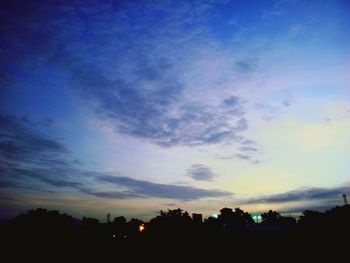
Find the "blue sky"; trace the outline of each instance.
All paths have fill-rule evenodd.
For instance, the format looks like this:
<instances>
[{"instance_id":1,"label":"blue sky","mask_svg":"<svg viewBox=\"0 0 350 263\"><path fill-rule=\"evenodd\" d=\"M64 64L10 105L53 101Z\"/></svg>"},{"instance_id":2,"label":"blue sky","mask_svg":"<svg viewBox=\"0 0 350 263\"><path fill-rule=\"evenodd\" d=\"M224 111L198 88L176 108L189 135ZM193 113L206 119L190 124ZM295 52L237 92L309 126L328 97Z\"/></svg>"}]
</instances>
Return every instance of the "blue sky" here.
<instances>
[{"instance_id":1,"label":"blue sky","mask_svg":"<svg viewBox=\"0 0 350 263\"><path fill-rule=\"evenodd\" d=\"M204 1L40 1L15 0L4 4L0 11L0 115L0 196L1 218L8 218L30 208L43 207L65 211L79 218L84 215L102 218L107 214L148 219L156 215L158 210L178 207L207 216L224 207L240 207L252 213L274 209L286 213L299 212L306 208L325 209L342 203L341 194L350 192L349 170L350 122L350 29L350 5L348 1L303 1L299 0L247 1L212 0Z\"/></svg>"}]
</instances>

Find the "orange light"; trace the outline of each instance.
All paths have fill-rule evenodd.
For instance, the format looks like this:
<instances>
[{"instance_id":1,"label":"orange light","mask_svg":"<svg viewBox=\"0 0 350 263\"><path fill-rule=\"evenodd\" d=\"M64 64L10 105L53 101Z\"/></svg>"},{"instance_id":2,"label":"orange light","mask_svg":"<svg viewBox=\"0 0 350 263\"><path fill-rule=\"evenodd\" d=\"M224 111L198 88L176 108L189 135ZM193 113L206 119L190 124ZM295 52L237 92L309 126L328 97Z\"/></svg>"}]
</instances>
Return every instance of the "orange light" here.
<instances>
[{"instance_id":1,"label":"orange light","mask_svg":"<svg viewBox=\"0 0 350 263\"><path fill-rule=\"evenodd\" d=\"M143 232L145 228L144 224L143 224L139 226L139 232Z\"/></svg>"}]
</instances>

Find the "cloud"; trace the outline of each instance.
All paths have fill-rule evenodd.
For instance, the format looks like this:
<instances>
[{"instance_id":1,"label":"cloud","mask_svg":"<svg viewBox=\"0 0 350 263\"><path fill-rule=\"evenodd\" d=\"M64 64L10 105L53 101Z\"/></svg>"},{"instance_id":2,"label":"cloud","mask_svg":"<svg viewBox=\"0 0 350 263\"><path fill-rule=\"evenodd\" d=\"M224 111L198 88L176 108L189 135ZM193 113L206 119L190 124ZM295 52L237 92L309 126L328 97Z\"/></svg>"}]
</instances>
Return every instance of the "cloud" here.
<instances>
[{"instance_id":1,"label":"cloud","mask_svg":"<svg viewBox=\"0 0 350 263\"><path fill-rule=\"evenodd\" d=\"M247 161L251 160L251 156L244 154L235 154L234 153L233 158L237 158L243 160L249 160Z\"/></svg>"},{"instance_id":2,"label":"cloud","mask_svg":"<svg viewBox=\"0 0 350 263\"><path fill-rule=\"evenodd\" d=\"M0 28L0 34L6 46L6 57L0 58L4 64L13 61L17 61L16 65L28 73L28 64L34 64L36 68L45 67L49 64L62 73L70 81L70 87L86 100L87 104L94 109L98 117L110 122L118 133L138 138L166 147L182 145L189 146L221 143L235 140L248 126L248 120L244 118L243 103L238 96L227 98L224 105L203 100L194 101L187 91L198 85L191 74L197 71L197 67L192 65L194 53L198 54L203 45L201 39L208 36L208 26L215 13L222 8L223 3L207 4L182 2L156 3L151 2L141 5L125 2L115 5L109 2L102 5L97 1L90 1L88 6L81 2L72 4L71 1L40 1L32 4L25 1L20 4L6 5L3 12L5 25ZM219 79L226 79L233 74L231 68L220 73ZM218 80L215 79L201 88L201 92L213 88ZM253 63L248 59L238 62L240 68L248 68ZM206 72L198 72L197 75L204 76ZM48 118L44 123L51 124ZM153 22L157 16L157 23ZM186 47L179 50L179 46Z\"/></svg>"},{"instance_id":3,"label":"cloud","mask_svg":"<svg viewBox=\"0 0 350 263\"><path fill-rule=\"evenodd\" d=\"M225 105L228 106L236 106L240 104L240 99L236 96L231 96L227 98L223 101L224 106Z\"/></svg>"},{"instance_id":4,"label":"cloud","mask_svg":"<svg viewBox=\"0 0 350 263\"><path fill-rule=\"evenodd\" d=\"M254 153L258 150L255 148L253 148L252 149L250 149L244 153L236 153L231 155L225 156L218 156L217 159L223 160L227 160L236 159L250 162L251 163L256 165L261 163L261 160L260 160L255 157L254 158ZM248 146L247 148L249 148Z\"/></svg>"},{"instance_id":5,"label":"cloud","mask_svg":"<svg viewBox=\"0 0 350 263\"><path fill-rule=\"evenodd\" d=\"M232 195L231 193L218 190L209 190L197 188L189 186L183 186L160 184L137 180L126 177L115 177L96 172L85 171L80 167L82 163L71 157L69 152L64 144L52 138L44 132L47 127L45 124L38 126L37 122L33 122L28 118L21 118L13 116L8 116L0 115L0 148L1 158L0 167L1 175L0 188L22 188L41 191L40 188L31 186L39 183L43 183L58 188L72 188L84 193L97 197L117 199L144 197L151 197L166 198L184 200L189 200L207 197L219 197ZM100 183L108 183L121 186L128 188L128 191L101 191L94 189L88 189L86 186L86 179L93 177ZM198 167L197 176L201 173L203 179L210 179L212 175L207 167ZM98 183L94 188L99 188Z\"/></svg>"},{"instance_id":6,"label":"cloud","mask_svg":"<svg viewBox=\"0 0 350 263\"><path fill-rule=\"evenodd\" d=\"M37 181L42 182L55 187L70 187L78 189L83 183L73 181L74 175L80 174L80 171L75 171L68 167L63 167L60 169L55 169L54 167L46 168L31 166L27 166L18 164L14 167L7 165L3 170L5 171L3 177L4 183L8 184L8 187L16 187L22 184L33 184L33 179Z\"/></svg>"},{"instance_id":7,"label":"cloud","mask_svg":"<svg viewBox=\"0 0 350 263\"><path fill-rule=\"evenodd\" d=\"M285 108L290 106L291 104L292 103L288 100L286 100L282 103L283 105L264 103L256 103L253 105L255 109L261 113L261 118L267 121L270 121L280 117L283 112L283 107Z\"/></svg>"},{"instance_id":8,"label":"cloud","mask_svg":"<svg viewBox=\"0 0 350 263\"><path fill-rule=\"evenodd\" d=\"M14 161L27 161L43 157L49 158L56 154L64 154L68 152L65 146L60 142L49 137L44 134L39 132L38 129L34 129L36 124L31 123L26 117L18 117L7 115L0 115L0 150L2 159Z\"/></svg>"},{"instance_id":9,"label":"cloud","mask_svg":"<svg viewBox=\"0 0 350 263\"><path fill-rule=\"evenodd\" d=\"M297 205L283 209L283 210L279 212L283 212L281 213L284 214L290 215L292 213L296 213L298 214L304 211L309 210L318 211L323 212L335 207L342 203L332 200L328 202L317 203L319 202L312 202L310 203Z\"/></svg>"},{"instance_id":10,"label":"cloud","mask_svg":"<svg viewBox=\"0 0 350 263\"><path fill-rule=\"evenodd\" d=\"M326 116L324 116L323 119L323 121L327 123L331 123L332 119L330 117Z\"/></svg>"},{"instance_id":11,"label":"cloud","mask_svg":"<svg viewBox=\"0 0 350 263\"><path fill-rule=\"evenodd\" d=\"M249 73L255 70L257 67L258 62L256 58L247 58L240 60L236 62L236 67L237 67L239 71L247 73Z\"/></svg>"},{"instance_id":12,"label":"cloud","mask_svg":"<svg viewBox=\"0 0 350 263\"><path fill-rule=\"evenodd\" d=\"M221 105L211 105L203 103L187 102L184 97L184 89L176 71L172 69L173 65L169 62L165 65L148 62L150 68L139 71L137 76L127 75L115 80L111 80L103 75L98 68L81 62L75 69L68 65L63 66L71 69L76 88L87 98L94 98L96 103L94 107L98 115L111 123L115 128L117 132L134 137L144 139L159 145L169 147L169 146L184 145L190 146L208 144L215 144L228 141L232 141L242 132L248 128L248 121L243 117L242 102L236 98L231 97L225 100L225 106L232 106L228 108ZM135 64L136 68L141 67Z\"/></svg>"},{"instance_id":13,"label":"cloud","mask_svg":"<svg viewBox=\"0 0 350 263\"><path fill-rule=\"evenodd\" d=\"M65 187L80 188L78 187L83 184L76 182L51 178L49 176L40 174L38 173L33 173L31 177L36 178L46 183L56 187Z\"/></svg>"},{"instance_id":14,"label":"cloud","mask_svg":"<svg viewBox=\"0 0 350 263\"><path fill-rule=\"evenodd\" d=\"M301 201L324 200L331 199L337 197L341 198L342 194L350 193L350 187L346 186L341 187L331 188L308 188L295 190L273 195L261 196L246 200L245 203L275 203L288 202Z\"/></svg>"},{"instance_id":15,"label":"cloud","mask_svg":"<svg viewBox=\"0 0 350 263\"><path fill-rule=\"evenodd\" d=\"M283 101L283 105L286 107L289 107L291 104L290 100L287 100L287 99Z\"/></svg>"},{"instance_id":16,"label":"cloud","mask_svg":"<svg viewBox=\"0 0 350 263\"><path fill-rule=\"evenodd\" d=\"M279 0L275 1L272 7L273 8L263 10L262 13L262 18L265 19L269 19L275 16L280 16L285 15L288 11L288 7L297 3L298 0Z\"/></svg>"},{"instance_id":17,"label":"cloud","mask_svg":"<svg viewBox=\"0 0 350 263\"><path fill-rule=\"evenodd\" d=\"M53 124L54 123L54 119L53 119L49 117L45 117L40 121L39 120L38 124L43 124L41 125L49 126Z\"/></svg>"},{"instance_id":18,"label":"cloud","mask_svg":"<svg viewBox=\"0 0 350 263\"><path fill-rule=\"evenodd\" d=\"M117 199L146 198L152 197L182 200L191 200L210 197L212 198L232 196L233 194L225 191L210 189L203 189L190 186L182 186L166 184L161 184L138 180L127 177L120 177L109 175L105 175L104 173L74 169L65 167L59 171L52 169L43 169L7 168L7 175L12 175L11 180L4 178L0 181L0 188L20 188L50 193L54 191L46 190L36 187L32 187L34 180L59 188L72 188L86 194L101 198ZM91 184L87 184L80 181L84 178L93 178L99 183L105 184L106 183L125 188L128 190L112 191L104 191L96 190L104 186L96 183L92 188Z\"/></svg>"},{"instance_id":19,"label":"cloud","mask_svg":"<svg viewBox=\"0 0 350 263\"><path fill-rule=\"evenodd\" d=\"M204 165L200 164L193 164L187 171L187 175L193 179L195 180L202 181L213 181L213 180L215 177L215 175L210 168Z\"/></svg>"},{"instance_id":20,"label":"cloud","mask_svg":"<svg viewBox=\"0 0 350 263\"><path fill-rule=\"evenodd\" d=\"M54 191L46 190L39 187L13 182L0 179L0 189L3 188L15 188L22 189L31 190L39 192L48 193L54 193Z\"/></svg>"},{"instance_id":21,"label":"cloud","mask_svg":"<svg viewBox=\"0 0 350 263\"><path fill-rule=\"evenodd\" d=\"M47 126L53 123L52 118L45 118L41 121L34 122L27 117L18 117L10 115L0 115L0 160L1 182L1 187L19 188L39 191L40 192L45 192L45 190L32 186L40 182L56 187L69 187L78 189L83 183L75 181L74 175L81 173L74 168L74 162L70 161L71 156L66 146L60 141L54 138L48 133ZM75 179L80 180L81 176ZM46 192L53 192L49 190Z\"/></svg>"},{"instance_id":22,"label":"cloud","mask_svg":"<svg viewBox=\"0 0 350 263\"><path fill-rule=\"evenodd\" d=\"M143 198L143 196L135 193L131 191L104 191L106 192L100 191L94 191L84 188L80 188L80 191L87 194L97 197L101 198L114 199L119 199L138 198Z\"/></svg>"},{"instance_id":23,"label":"cloud","mask_svg":"<svg viewBox=\"0 0 350 263\"><path fill-rule=\"evenodd\" d=\"M256 142L250 139L246 139L240 143L243 145L250 145L248 146L252 145L256 145Z\"/></svg>"},{"instance_id":24,"label":"cloud","mask_svg":"<svg viewBox=\"0 0 350 263\"><path fill-rule=\"evenodd\" d=\"M97 180L121 187L126 187L132 191L136 194L146 197L166 198L170 199L185 200L193 200L203 198L209 198L226 197L234 195L230 192L218 190L212 189L203 189L197 188L190 186L184 186L165 184L161 184L138 180L126 177L121 177L106 175L102 175L95 178L98 179Z\"/></svg>"},{"instance_id":25,"label":"cloud","mask_svg":"<svg viewBox=\"0 0 350 263\"><path fill-rule=\"evenodd\" d=\"M239 148L241 151L246 152L256 152L259 150L257 148L253 147L245 146L243 146Z\"/></svg>"}]
</instances>

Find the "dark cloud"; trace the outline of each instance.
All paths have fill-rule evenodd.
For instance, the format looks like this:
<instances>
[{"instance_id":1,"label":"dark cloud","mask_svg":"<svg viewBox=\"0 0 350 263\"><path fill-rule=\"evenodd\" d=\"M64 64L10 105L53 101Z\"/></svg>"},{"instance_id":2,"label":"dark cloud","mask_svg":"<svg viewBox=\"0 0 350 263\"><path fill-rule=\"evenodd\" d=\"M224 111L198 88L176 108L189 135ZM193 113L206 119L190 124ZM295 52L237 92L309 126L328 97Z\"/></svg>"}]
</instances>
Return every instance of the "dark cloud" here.
<instances>
[{"instance_id":1,"label":"dark cloud","mask_svg":"<svg viewBox=\"0 0 350 263\"><path fill-rule=\"evenodd\" d=\"M343 201L341 196L337 197L335 197L329 200L322 200L322 202L319 201L321 200L313 200L300 203L284 209L280 212L287 214L294 213L299 214L307 210L319 211L323 212L330 209L343 204Z\"/></svg>"},{"instance_id":2,"label":"dark cloud","mask_svg":"<svg viewBox=\"0 0 350 263\"><path fill-rule=\"evenodd\" d=\"M246 152L256 152L259 150L257 148L253 147L245 146L243 146L239 148L241 151Z\"/></svg>"},{"instance_id":3,"label":"dark cloud","mask_svg":"<svg viewBox=\"0 0 350 263\"><path fill-rule=\"evenodd\" d=\"M78 182L73 181L73 176L80 173L80 171L75 171L67 167L63 167L59 169L55 169L54 167L46 168L31 166L27 167L24 165L17 165L14 167L7 165L4 170L3 178L2 180L8 184L13 186L21 184L29 184L33 183L33 179L35 181L43 182L49 185L56 187L70 187L78 189L83 184Z\"/></svg>"},{"instance_id":4,"label":"dark cloud","mask_svg":"<svg viewBox=\"0 0 350 263\"><path fill-rule=\"evenodd\" d=\"M126 187L130 190L137 194L147 197L165 198L183 200L191 200L210 197L214 198L219 197L223 197L232 196L233 194L229 192L219 190L215 190L211 189L210 190L197 188L190 186L182 186L165 184L161 184L138 180L126 177L120 177L105 175L97 177L98 181L109 183L121 187Z\"/></svg>"},{"instance_id":5,"label":"dark cloud","mask_svg":"<svg viewBox=\"0 0 350 263\"><path fill-rule=\"evenodd\" d=\"M3 188L15 188L22 189L31 190L39 192L48 193L54 193L54 191L47 190L42 188L30 185L28 185L11 181L7 181L2 179L0 179L0 189Z\"/></svg>"},{"instance_id":6,"label":"dark cloud","mask_svg":"<svg viewBox=\"0 0 350 263\"><path fill-rule=\"evenodd\" d=\"M135 193L131 191L119 191L121 192L115 191L104 192L102 191L93 191L88 189L82 188L80 188L80 191L87 194L97 197L101 198L114 199L118 199L137 198L144 198L143 196Z\"/></svg>"},{"instance_id":7,"label":"dark cloud","mask_svg":"<svg viewBox=\"0 0 350 263\"><path fill-rule=\"evenodd\" d=\"M258 60L255 58L246 58L241 60L240 60L236 62L236 67L242 72L250 72L254 71L257 67L258 63Z\"/></svg>"},{"instance_id":8,"label":"dark cloud","mask_svg":"<svg viewBox=\"0 0 350 263\"><path fill-rule=\"evenodd\" d=\"M284 100L283 103L283 104L285 107L289 107L291 104L292 103L288 100Z\"/></svg>"},{"instance_id":9,"label":"dark cloud","mask_svg":"<svg viewBox=\"0 0 350 263\"><path fill-rule=\"evenodd\" d=\"M284 202L303 201L320 200L324 200L331 199L335 197L341 197L341 195L345 193L350 194L350 187L346 186L345 187L329 188L311 188L295 190L279 194L264 196L253 198L246 201L246 203L279 203Z\"/></svg>"},{"instance_id":10,"label":"dark cloud","mask_svg":"<svg viewBox=\"0 0 350 263\"><path fill-rule=\"evenodd\" d=\"M237 158L243 160L249 160L250 161L251 160L251 156L244 154L235 154L234 153L233 158Z\"/></svg>"},{"instance_id":11,"label":"dark cloud","mask_svg":"<svg viewBox=\"0 0 350 263\"><path fill-rule=\"evenodd\" d=\"M65 146L57 140L53 139L33 128L33 124L25 117L20 118L18 117L7 115L0 115L0 147L1 159L15 161L26 161L40 158L41 157L49 157L56 154L63 154L68 152Z\"/></svg>"},{"instance_id":12,"label":"dark cloud","mask_svg":"<svg viewBox=\"0 0 350 263\"><path fill-rule=\"evenodd\" d=\"M256 145L256 142L250 139L245 139L245 140L241 142L241 144L246 146L247 144L247 146Z\"/></svg>"},{"instance_id":13,"label":"dark cloud","mask_svg":"<svg viewBox=\"0 0 350 263\"><path fill-rule=\"evenodd\" d=\"M224 105L232 107L233 106L239 106L240 104L240 99L236 96L231 96L227 98L223 101L223 103Z\"/></svg>"},{"instance_id":14,"label":"dark cloud","mask_svg":"<svg viewBox=\"0 0 350 263\"><path fill-rule=\"evenodd\" d=\"M202 181L213 181L213 180L215 177L215 175L210 168L204 165L200 164L193 164L187 171L187 175L195 180Z\"/></svg>"},{"instance_id":15,"label":"dark cloud","mask_svg":"<svg viewBox=\"0 0 350 263\"><path fill-rule=\"evenodd\" d=\"M77 189L83 184L78 182L72 177L77 174L73 163L70 159L70 154L65 145L57 139L52 138L48 132L47 127L47 123L51 124L54 120L47 118L38 122L32 121L27 117L19 117L7 115L0 115L0 155L1 187L30 189L42 192L52 192L33 185L37 185L37 183L44 183L56 187L69 187Z\"/></svg>"},{"instance_id":16,"label":"dark cloud","mask_svg":"<svg viewBox=\"0 0 350 263\"><path fill-rule=\"evenodd\" d=\"M68 187L77 188L82 184L78 182L66 181L68 180L63 180L52 178L50 178L46 175L35 174L35 177L34 175L31 177L41 180L41 181L56 187Z\"/></svg>"}]
</instances>

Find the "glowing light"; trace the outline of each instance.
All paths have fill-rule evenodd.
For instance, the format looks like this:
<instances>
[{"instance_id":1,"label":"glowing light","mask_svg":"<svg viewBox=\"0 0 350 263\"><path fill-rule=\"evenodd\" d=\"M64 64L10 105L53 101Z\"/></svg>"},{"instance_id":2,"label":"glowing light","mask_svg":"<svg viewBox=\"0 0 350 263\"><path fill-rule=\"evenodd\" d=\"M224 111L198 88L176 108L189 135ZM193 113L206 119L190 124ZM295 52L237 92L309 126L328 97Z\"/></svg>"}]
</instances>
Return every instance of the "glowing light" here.
<instances>
[{"instance_id":1,"label":"glowing light","mask_svg":"<svg viewBox=\"0 0 350 263\"><path fill-rule=\"evenodd\" d=\"M260 216L262 215L253 215L252 218L253 219L255 223L257 223L261 222L262 217Z\"/></svg>"},{"instance_id":2,"label":"glowing light","mask_svg":"<svg viewBox=\"0 0 350 263\"><path fill-rule=\"evenodd\" d=\"M216 219L218 218L218 215L217 214L213 214L212 217Z\"/></svg>"},{"instance_id":3,"label":"glowing light","mask_svg":"<svg viewBox=\"0 0 350 263\"><path fill-rule=\"evenodd\" d=\"M144 223L143 225L142 223L139 227L139 232L143 232L145 229Z\"/></svg>"}]
</instances>

